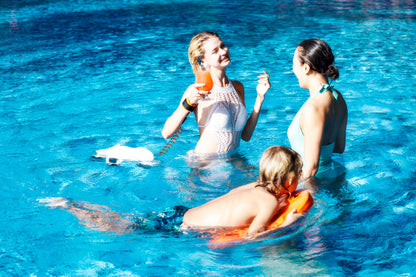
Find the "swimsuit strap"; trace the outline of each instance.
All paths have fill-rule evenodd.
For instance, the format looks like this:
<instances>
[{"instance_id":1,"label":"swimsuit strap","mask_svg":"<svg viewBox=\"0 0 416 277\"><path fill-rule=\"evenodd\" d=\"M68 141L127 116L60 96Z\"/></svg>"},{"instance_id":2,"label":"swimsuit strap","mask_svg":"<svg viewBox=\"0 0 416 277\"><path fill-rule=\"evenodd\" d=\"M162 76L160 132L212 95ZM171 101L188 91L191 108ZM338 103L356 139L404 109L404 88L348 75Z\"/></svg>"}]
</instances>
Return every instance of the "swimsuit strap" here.
<instances>
[{"instance_id":1,"label":"swimsuit strap","mask_svg":"<svg viewBox=\"0 0 416 277\"><path fill-rule=\"evenodd\" d=\"M338 94L334 88L334 86L329 84L323 84L320 90L319 89L319 94L324 92L327 91L331 91L336 101L338 98Z\"/></svg>"}]
</instances>

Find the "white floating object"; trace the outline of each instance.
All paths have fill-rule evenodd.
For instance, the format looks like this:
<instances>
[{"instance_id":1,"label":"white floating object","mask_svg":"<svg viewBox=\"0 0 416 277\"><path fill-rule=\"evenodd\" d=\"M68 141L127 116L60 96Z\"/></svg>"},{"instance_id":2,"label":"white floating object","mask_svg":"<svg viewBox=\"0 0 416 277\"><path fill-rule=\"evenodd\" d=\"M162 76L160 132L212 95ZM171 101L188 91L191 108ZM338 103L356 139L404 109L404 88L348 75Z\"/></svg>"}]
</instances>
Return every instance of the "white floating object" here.
<instances>
[{"instance_id":1,"label":"white floating object","mask_svg":"<svg viewBox=\"0 0 416 277\"><path fill-rule=\"evenodd\" d=\"M125 161L137 161L143 163L148 163L154 160L154 156L152 152L147 149L143 147L132 148L127 146L122 146L118 144L114 146L106 149L97 150L94 157L99 158L105 158L107 163L111 165L118 165Z\"/></svg>"}]
</instances>

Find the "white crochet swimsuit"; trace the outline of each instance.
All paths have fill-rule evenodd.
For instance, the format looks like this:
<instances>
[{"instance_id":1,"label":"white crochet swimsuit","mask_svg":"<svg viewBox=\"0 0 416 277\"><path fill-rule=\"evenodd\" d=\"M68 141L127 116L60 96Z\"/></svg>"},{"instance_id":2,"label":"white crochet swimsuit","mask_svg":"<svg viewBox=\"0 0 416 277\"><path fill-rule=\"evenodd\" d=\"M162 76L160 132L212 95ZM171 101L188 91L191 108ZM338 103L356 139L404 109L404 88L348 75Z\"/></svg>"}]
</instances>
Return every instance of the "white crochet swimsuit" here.
<instances>
[{"instance_id":1,"label":"white crochet swimsuit","mask_svg":"<svg viewBox=\"0 0 416 277\"><path fill-rule=\"evenodd\" d=\"M205 125L199 125L199 127L205 128L205 132L213 132L218 145L217 153L224 153L232 150L238 147L240 143L241 135L243 129L247 121L248 115L247 111L231 82L228 87L222 87L214 86L208 97L213 100L213 105L209 113Z\"/></svg>"}]
</instances>

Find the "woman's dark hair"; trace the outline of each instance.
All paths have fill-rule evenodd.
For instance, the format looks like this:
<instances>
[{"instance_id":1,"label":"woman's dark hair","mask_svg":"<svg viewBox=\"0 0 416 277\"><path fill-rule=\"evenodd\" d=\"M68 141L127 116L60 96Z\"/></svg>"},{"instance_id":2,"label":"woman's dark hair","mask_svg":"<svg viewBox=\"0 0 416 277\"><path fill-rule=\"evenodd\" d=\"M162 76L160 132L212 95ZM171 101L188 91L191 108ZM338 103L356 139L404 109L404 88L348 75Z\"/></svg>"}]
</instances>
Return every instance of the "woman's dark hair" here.
<instances>
[{"instance_id":1,"label":"woman's dark hair","mask_svg":"<svg viewBox=\"0 0 416 277\"><path fill-rule=\"evenodd\" d=\"M311 69L320 73L331 80L336 80L339 76L339 72L337 67L333 65L334 60L334 56L330 47L326 42L320 39L309 39L305 40L298 45L298 52L300 60L302 64L307 63L311 68Z\"/></svg>"}]
</instances>

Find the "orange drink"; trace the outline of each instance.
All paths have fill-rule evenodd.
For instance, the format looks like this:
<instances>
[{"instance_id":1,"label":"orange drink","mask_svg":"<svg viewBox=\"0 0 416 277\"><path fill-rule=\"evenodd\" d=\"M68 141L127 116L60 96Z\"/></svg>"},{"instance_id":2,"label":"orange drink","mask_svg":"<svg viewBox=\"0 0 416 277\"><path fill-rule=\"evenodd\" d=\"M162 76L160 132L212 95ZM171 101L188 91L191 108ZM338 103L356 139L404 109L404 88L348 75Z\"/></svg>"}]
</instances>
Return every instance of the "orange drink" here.
<instances>
[{"instance_id":1,"label":"orange drink","mask_svg":"<svg viewBox=\"0 0 416 277\"><path fill-rule=\"evenodd\" d=\"M204 84L204 86L197 87L198 90L206 91L210 91L211 90L213 86L213 82L211 76L210 71L200 70L199 69L196 73L196 83Z\"/></svg>"}]
</instances>

